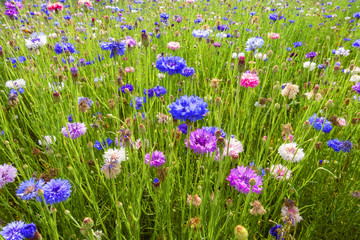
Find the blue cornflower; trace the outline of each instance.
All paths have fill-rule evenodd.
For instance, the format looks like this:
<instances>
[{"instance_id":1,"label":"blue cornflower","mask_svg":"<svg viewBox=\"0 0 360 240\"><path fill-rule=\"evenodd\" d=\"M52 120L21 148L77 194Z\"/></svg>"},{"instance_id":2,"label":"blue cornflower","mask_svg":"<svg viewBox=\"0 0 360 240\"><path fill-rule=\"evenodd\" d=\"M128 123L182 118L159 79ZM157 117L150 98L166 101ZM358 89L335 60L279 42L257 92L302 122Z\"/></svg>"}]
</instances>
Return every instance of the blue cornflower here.
<instances>
[{"instance_id":1,"label":"blue cornflower","mask_svg":"<svg viewBox=\"0 0 360 240\"><path fill-rule=\"evenodd\" d=\"M309 118L310 125L312 125L316 130L321 131L321 130L326 133L329 133L332 129L332 127L331 122L330 122L323 117L319 118L316 117L316 114L313 115L313 116Z\"/></svg>"},{"instance_id":2,"label":"blue cornflower","mask_svg":"<svg viewBox=\"0 0 360 240\"><path fill-rule=\"evenodd\" d=\"M251 37L253 38L249 38L246 42L246 46L245 50L248 51L255 51L260 48L264 45L264 40L260 37Z\"/></svg>"},{"instance_id":3,"label":"blue cornflower","mask_svg":"<svg viewBox=\"0 0 360 240\"><path fill-rule=\"evenodd\" d=\"M218 30L222 32L225 31L229 29L227 26L228 25L218 25L217 27L217 31Z\"/></svg>"},{"instance_id":4,"label":"blue cornflower","mask_svg":"<svg viewBox=\"0 0 360 240\"><path fill-rule=\"evenodd\" d=\"M21 229L25 226L25 223L24 222L20 220L21 221L14 221L8 224L4 227L3 227L1 232L0 233L1 236L7 240L20 240L24 239L24 237L21 233Z\"/></svg>"},{"instance_id":5,"label":"blue cornflower","mask_svg":"<svg viewBox=\"0 0 360 240\"><path fill-rule=\"evenodd\" d=\"M351 41L351 38L344 38L343 41Z\"/></svg>"},{"instance_id":6,"label":"blue cornflower","mask_svg":"<svg viewBox=\"0 0 360 240\"><path fill-rule=\"evenodd\" d=\"M342 146L342 142L337 139L331 139L333 140L329 140L327 143L327 145L331 148L336 152L339 152L342 148L343 144Z\"/></svg>"},{"instance_id":7,"label":"blue cornflower","mask_svg":"<svg viewBox=\"0 0 360 240\"><path fill-rule=\"evenodd\" d=\"M202 129L211 134L215 136L215 132L218 130L220 130L221 134L221 137L225 138L226 137L226 133L222 130L224 129L220 129L217 127L202 127Z\"/></svg>"},{"instance_id":8,"label":"blue cornflower","mask_svg":"<svg viewBox=\"0 0 360 240\"><path fill-rule=\"evenodd\" d=\"M143 103L146 103L146 97L134 97L134 98L131 102L131 104L130 102L131 107L135 107L135 109L139 110L143 107Z\"/></svg>"},{"instance_id":9,"label":"blue cornflower","mask_svg":"<svg viewBox=\"0 0 360 240\"><path fill-rule=\"evenodd\" d=\"M26 61L26 58L23 56L19 56L21 57L18 57L19 62L22 63Z\"/></svg>"},{"instance_id":10,"label":"blue cornflower","mask_svg":"<svg viewBox=\"0 0 360 240\"><path fill-rule=\"evenodd\" d=\"M290 23L295 23L295 21L293 20L289 20Z\"/></svg>"},{"instance_id":11,"label":"blue cornflower","mask_svg":"<svg viewBox=\"0 0 360 240\"><path fill-rule=\"evenodd\" d=\"M282 225L276 224L275 226L270 229L270 235L274 236L276 239L277 240L281 240L285 238L283 238L284 234L284 233L282 229Z\"/></svg>"},{"instance_id":12,"label":"blue cornflower","mask_svg":"<svg viewBox=\"0 0 360 240\"><path fill-rule=\"evenodd\" d=\"M257 12L253 11L251 12L250 13L251 17L252 16L256 15L256 13Z\"/></svg>"},{"instance_id":13,"label":"blue cornflower","mask_svg":"<svg viewBox=\"0 0 360 240\"><path fill-rule=\"evenodd\" d=\"M286 48L287 51L291 51L291 48L289 47Z\"/></svg>"},{"instance_id":14,"label":"blue cornflower","mask_svg":"<svg viewBox=\"0 0 360 240\"><path fill-rule=\"evenodd\" d=\"M207 38L210 34L210 32L206 30L204 30L198 29L200 30L194 30L192 31L192 35L197 38Z\"/></svg>"},{"instance_id":15,"label":"blue cornflower","mask_svg":"<svg viewBox=\"0 0 360 240\"><path fill-rule=\"evenodd\" d=\"M360 19L360 12L356 12L358 13L354 13L353 16L355 18L356 18Z\"/></svg>"},{"instance_id":16,"label":"blue cornflower","mask_svg":"<svg viewBox=\"0 0 360 240\"><path fill-rule=\"evenodd\" d=\"M36 198L36 200L40 201L42 200L40 196L38 196L37 191L40 189L42 189L45 183L42 178L38 180L40 181L36 181L35 178L31 178L31 179L21 182L17 190L16 195L19 197L23 200L28 200Z\"/></svg>"},{"instance_id":17,"label":"blue cornflower","mask_svg":"<svg viewBox=\"0 0 360 240\"><path fill-rule=\"evenodd\" d=\"M278 15L275 13L269 15L269 19L275 22L278 18Z\"/></svg>"},{"instance_id":18,"label":"blue cornflower","mask_svg":"<svg viewBox=\"0 0 360 240\"><path fill-rule=\"evenodd\" d=\"M187 124L185 123L183 123L179 125L178 128L182 133L186 135L187 133Z\"/></svg>"},{"instance_id":19,"label":"blue cornflower","mask_svg":"<svg viewBox=\"0 0 360 240\"><path fill-rule=\"evenodd\" d=\"M122 93L126 93L125 90L126 89L128 89L129 92L132 92L134 89L132 85L131 84L127 84L122 86L121 87L121 91Z\"/></svg>"},{"instance_id":20,"label":"blue cornflower","mask_svg":"<svg viewBox=\"0 0 360 240\"><path fill-rule=\"evenodd\" d=\"M71 193L71 185L68 180L56 179L51 179L43 188L44 194L44 198L47 204L56 204L65 201L70 197Z\"/></svg>"},{"instance_id":21,"label":"blue cornflower","mask_svg":"<svg viewBox=\"0 0 360 240\"><path fill-rule=\"evenodd\" d=\"M63 17L65 20L69 20L73 17L71 15L67 15Z\"/></svg>"},{"instance_id":22,"label":"blue cornflower","mask_svg":"<svg viewBox=\"0 0 360 240\"><path fill-rule=\"evenodd\" d=\"M22 235L26 238L28 239L32 239L34 236L37 230L37 229L34 223L29 223L31 224L27 224L22 227L20 231L21 235Z\"/></svg>"},{"instance_id":23,"label":"blue cornflower","mask_svg":"<svg viewBox=\"0 0 360 240\"><path fill-rule=\"evenodd\" d=\"M118 42L112 41L114 42L103 42L101 45L101 49L103 50L107 50L111 51L110 58L114 57L115 56L121 55L121 56L125 54L126 48L126 43L124 42Z\"/></svg>"},{"instance_id":24,"label":"blue cornflower","mask_svg":"<svg viewBox=\"0 0 360 240\"><path fill-rule=\"evenodd\" d=\"M352 46L356 48L360 48L360 39L356 40L355 40Z\"/></svg>"},{"instance_id":25,"label":"blue cornflower","mask_svg":"<svg viewBox=\"0 0 360 240\"><path fill-rule=\"evenodd\" d=\"M181 75L185 77L189 77L193 75L194 75L195 71L195 69L191 67L186 67L182 70Z\"/></svg>"},{"instance_id":26,"label":"blue cornflower","mask_svg":"<svg viewBox=\"0 0 360 240\"><path fill-rule=\"evenodd\" d=\"M145 89L144 90L144 95L146 95L150 98L152 98L154 95L154 89L147 89L149 90Z\"/></svg>"},{"instance_id":27,"label":"blue cornflower","mask_svg":"<svg viewBox=\"0 0 360 240\"><path fill-rule=\"evenodd\" d=\"M73 122L73 118L71 113L68 117L68 122L71 122L69 123Z\"/></svg>"},{"instance_id":28,"label":"blue cornflower","mask_svg":"<svg viewBox=\"0 0 360 240\"><path fill-rule=\"evenodd\" d=\"M73 44L64 42L65 43L61 44L57 42L54 46L55 53L60 54L62 54L65 50L65 52L68 51L72 54L76 52L75 48Z\"/></svg>"},{"instance_id":29,"label":"blue cornflower","mask_svg":"<svg viewBox=\"0 0 360 240\"><path fill-rule=\"evenodd\" d=\"M199 120L202 120L205 114L209 112L207 108L207 103L202 100L204 99L197 97L199 96L188 96L186 95L181 97L174 102L169 105L170 110L169 113L172 114L173 118L176 119L184 121L190 120L192 122Z\"/></svg>"},{"instance_id":30,"label":"blue cornflower","mask_svg":"<svg viewBox=\"0 0 360 240\"><path fill-rule=\"evenodd\" d=\"M294 42L293 45L294 43L294 48L299 47L300 47L304 44L301 42Z\"/></svg>"},{"instance_id":31,"label":"blue cornflower","mask_svg":"<svg viewBox=\"0 0 360 240\"><path fill-rule=\"evenodd\" d=\"M344 141L343 140L342 145L341 151L346 152L350 152L352 150L353 144L349 141Z\"/></svg>"},{"instance_id":32,"label":"blue cornflower","mask_svg":"<svg viewBox=\"0 0 360 240\"><path fill-rule=\"evenodd\" d=\"M161 72L166 73L166 72L170 75L177 74L181 74L183 69L186 67L186 62L183 58L176 56L172 56L168 57L162 57L158 60L156 62L156 68Z\"/></svg>"},{"instance_id":33,"label":"blue cornflower","mask_svg":"<svg viewBox=\"0 0 360 240\"><path fill-rule=\"evenodd\" d=\"M167 20L169 18L169 14L163 13L161 13L160 16L162 19Z\"/></svg>"},{"instance_id":34,"label":"blue cornflower","mask_svg":"<svg viewBox=\"0 0 360 240\"><path fill-rule=\"evenodd\" d=\"M167 92L166 88L162 86L155 86L153 89L153 90L155 93L156 97L160 97L166 94Z\"/></svg>"},{"instance_id":35,"label":"blue cornflower","mask_svg":"<svg viewBox=\"0 0 360 240\"><path fill-rule=\"evenodd\" d=\"M94 145L93 146L98 150L103 150L103 149L108 147L109 146L113 143L113 140L109 138L107 138L105 143L105 139L101 144L100 142L96 140Z\"/></svg>"}]
</instances>

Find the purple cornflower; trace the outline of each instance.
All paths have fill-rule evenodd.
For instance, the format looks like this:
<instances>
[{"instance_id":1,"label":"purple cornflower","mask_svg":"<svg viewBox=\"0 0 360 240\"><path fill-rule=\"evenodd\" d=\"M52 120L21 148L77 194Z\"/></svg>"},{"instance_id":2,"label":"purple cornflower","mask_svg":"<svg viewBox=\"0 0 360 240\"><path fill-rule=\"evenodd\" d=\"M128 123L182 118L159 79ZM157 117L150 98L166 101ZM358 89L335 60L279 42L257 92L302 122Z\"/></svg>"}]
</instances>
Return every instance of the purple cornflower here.
<instances>
[{"instance_id":1,"label":"purple cornflower","mask_svg":"<svg viewBox=\"0 0 360 240\"><path fill-rule=\"evenodd\" d=\"M43 188L43 187L45 183L42 178L38 180L40 181L36 181L35 177L30 179L25 181L21 183L20 184L17 190L16 195L22 199L23 200L28 200L36 198L36 200L41 201L41 197L39 196L38 195L38 190Z\"/></svg>"},{"instance_id":2,"label":"purple cornflower","mask_svg":"<svg viewBox=\"0 0 360 240\"><path fill-rule=\"evenodd\" d=\"M4 165L0 165L0 190L5 184L10 183L14 181L17 175L17 169L11 165L9 164L2 164Z\"/></svg>"},{"instance_id":3,"label":"purple cornflower","mask_svg":"<svg viewBox=\"0 0 360 240\"><path fill-rule=\"evenodd\" d=\"M145 156L145 163L148 164L150 163L150 167L159 167L165 163L165 154L164 156L163 152L155 150L155 151L151 153L147 153Z\"/></svg>"},{"instance_id":4,"label":"purple cornflower","mask_svg":"<svg viewBox=\"0 0 360 240\"><path fill-rule=\"evenodd\" d=\"M186 67L186 62L183 58L176 56L171 56L169 57L162 57L158 60L156 62L156 67L160 72L167 73L170 75L177 74L181 74L183 69Z\"/></svg>"},{"instance_id":5,"label":"purple cornflower","mask_svg":"<svg viewBox=\"0 0 360 240\"><path fill-rule=\"evenodd\" d=\"M169 107L170 109L169 113L171 113L174 119L182 120L183 121L189 120L193 122L199 120L203 119L204 115L209 111L207 108L207 103L203 101L203 99L196 96L192 96L188 97L189 96L185 95L176 100L175 102L171 103Z\"/></svg>"},{"instance_id":6,"label":"purple cornflower","mask_svg":"<svg viewBox=\"0 0 360 240\"><path fill-rule=\"evenodd\" d=\"M112 41L114 42L104 42L101 44L101 48L102 50L106 50L111 51L110 58L113 58L115 56L121 55L121 56L125 54L126 48L126 43L124 42L118 42Z\"/></svg>"},{"instance_id":7,"label":"purple cornflower","mask_svg":"<svg viewBox=\"0 0 360 240\"><path fill-rule=\"evenodd\" d=\"M134 89L132 85L131 84L128 84L121 86L121 91L122 93L126 93L126 89L128 89L129 92L132 92Z\"/></svg>"},{"instance_id":8,"label":"purple cornflower","mask_svg":"<svg viewBox=\"0 0 360 240\"><path fill-rule=\"evenodd\" d=\"M252 188L252 192L254 192L260 194L262 189L258 186L262 185L262 178L256 174L254 170L250 168L242 166L238 166L237 168L231 169L230 175L225 179L229 181L229 185L235 187L235 189L242 193L246 194L250 192L251 186L250 182L252 181L251 179L255 180Z\"/></svg>"},{"instance_id":9,"label":"purple cornflower","mask_svg":"<svg viewBox=\"0 0 360 240\"><path fill-rule=\"evenodd\" d=\"M315 52L310 52L306 54L306 58L312 59L316 57L317 55L317 53Z\"/></svg>"},{"instance_id":10,"label":"purple cornflower","mask_svg":"<svg viewBox=\"0 0 360 240\"><path fill-rule=\"evenodd\" d=\"M130 36L126 36L125 41L126 44L129 49L137 46L135 45L137 44L135 39L134 39Z\"/></svg>"},{"instance_id":11,"label":"purple cornflower","mask_svg":"<svg viewBox=\"0 0 360 240\"><path fill-rule=\"evenodd\" d=\"M71 194L71 185L68 180L56 179L52 179L43 187L45 203L50 204L55 204L66 201L70 196Z\"/></svg>"},{"instance_id":12,"label":"purple cornflower","mask_svg":"<svg viewBox=\"0 0 360 240\"><path fill-rule=\"evenodd\" d=\"M360 82L358 82L353 86L352 87L352 88L355 92L356 90L356 93L360 94Z\"/></svg>"},{"instance_id":13,"label":"purple cornflower","mask_svg":"<svg viewBox=\"0 0 360 240\"><path fill-rule=\"evenodd\" d=\"M207 153L211 153L216 151L216 137L202 129L198 129L190 133L189 141L190 143L189 145L186 138L185 143L186 147L190 147L190 149L194 150L195 153L200 153L202 154Z\"/></svg>"},{"instance_id":14,"label":"purple cornflower","mask_svg":"<svg viewBox=\"0 0 360 240\"><path fill-rule=\"evenodd\" d=\"M67 129L64 125L61 130L62 134L66 137L69 138L70 135L71 139L75 139L85 134L87 127L86 129L85 123L69 123L68 121L67 125Z\"/></svg>"},{"instance_id":15,"label":"purple cornflower","mask_svg":"<svg viewBox=\"0 0 360 240\"><path fill-rule=\"evenodd\" d=\"M182 133L186 135L187 133L187 124L185 123L183 123L179 125L178 128Z\"/></svg>"}]
</instances>

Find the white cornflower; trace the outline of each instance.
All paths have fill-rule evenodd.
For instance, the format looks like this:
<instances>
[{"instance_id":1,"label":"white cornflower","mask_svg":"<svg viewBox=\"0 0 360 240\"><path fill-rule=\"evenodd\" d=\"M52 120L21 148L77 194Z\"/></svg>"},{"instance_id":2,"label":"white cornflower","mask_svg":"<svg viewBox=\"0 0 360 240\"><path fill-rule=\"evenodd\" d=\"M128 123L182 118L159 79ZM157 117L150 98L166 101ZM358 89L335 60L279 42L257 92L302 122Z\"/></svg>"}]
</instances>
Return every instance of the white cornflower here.
<instances>
[{"instance_id":1,"label":"white cornflower","mask_svg":"<svg viewBox=\"0 0 360 240\"><path fill-rule=\"evenodd\" d=\"M302 148L297 148L297 144L295 143L284 143L279 147L278 152L283 159L292 162L298 162L304 158L305 156L305 155Z\"/></svg>"}]
</instances>

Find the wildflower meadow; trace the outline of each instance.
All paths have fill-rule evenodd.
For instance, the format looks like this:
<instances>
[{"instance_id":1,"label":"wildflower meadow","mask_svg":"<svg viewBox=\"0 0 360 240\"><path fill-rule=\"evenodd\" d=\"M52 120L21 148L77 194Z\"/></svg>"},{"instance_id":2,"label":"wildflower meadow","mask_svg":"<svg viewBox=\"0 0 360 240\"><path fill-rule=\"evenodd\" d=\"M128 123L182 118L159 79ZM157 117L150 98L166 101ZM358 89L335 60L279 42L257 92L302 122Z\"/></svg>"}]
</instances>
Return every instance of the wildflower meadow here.
<instances>
[{"instance_id":1,"label":"wildflower meadow","mask_svg":"<svg viewBox=\"0 0 360 240\"><path fill-rule=\"evenodd\" d=\"M0 240L66 240L177 239L236 240L257 239L293 240L297 239L360 240L360 0L320 1L246 0L62 0L58 2L42 1L6 0L1 2L0 13Z\"/></svg>"}]
</instances>

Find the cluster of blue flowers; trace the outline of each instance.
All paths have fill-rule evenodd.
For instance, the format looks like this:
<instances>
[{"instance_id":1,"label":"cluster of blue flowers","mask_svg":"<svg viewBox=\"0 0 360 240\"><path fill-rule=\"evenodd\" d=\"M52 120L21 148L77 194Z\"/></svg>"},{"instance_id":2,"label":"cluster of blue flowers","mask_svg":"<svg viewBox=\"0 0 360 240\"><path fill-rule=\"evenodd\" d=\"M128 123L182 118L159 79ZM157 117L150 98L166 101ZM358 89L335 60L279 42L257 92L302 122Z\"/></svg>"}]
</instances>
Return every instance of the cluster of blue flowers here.
<instances>
[{"instance_id":1,"label":"cluster of blue flowers","mask_svg":"<svg viewBox=\"0 0 360 240\"><path fill-rule=\"evenodd\" d=\"M324 133L329 133L332 129L332 127L331 122L327 120L323 117L319 118L318 119L315 113L313 116L309 118L310 125L313 126L316 130L326 132Z\"/></svg>"},{"instance_id":2,"label":"cluster of blue flowers","mask_svg":"<svg viewBox=\"0 0 360 240\"><path fill-rule=\"evenodd\" d=\"M65 42L64 42L61 44L57 42L54 46L55 53L57 54L61 54L65 52L71 52L69 53L73 54L77 51L76 50L73 44Z\"/></svg>"},{"instance_id":3,"label":"cluster of blue flowers","mask_svg":"<svg viewBox=\"0 0 360 240\"><path fill-rule=\"evenodd\" d=\"M100 141L96 140L93 146L98 150L103 150L105 148L110 147L113 142L113 140L109 138L107 138L106 141L104 139L102 143Z\"/></svg>"},{"instance_id":4,"label":"cluster of blue flowers","mask_svg":"<svg viewBox=\"0 0 360 240\"><path fill-rule=\"evenodd\" d=\"M151 88L147 90L148 89L144 89L144 94L150 98L152 98L154 95L154 93L156 97L160 97L166 94L167 92L166 88L162 86L156 86L153 88Z\"/></svg>"},{"instance_id":5,"label":"cluster of blue flowers","mask_svg":"<svg viewBox=\"0 0 360 240\"><path fill-rule=\"evenodd\" d=\"M37 229L34 223L27 224L24 222L20 220L21 221L15 221L10 223L4 227L0 233L1 236L8 240L21 240L25 238L30 239L34 238L37 231Z\"/></svg>"},{"instance_id":6,"label":"cluster of blue flowers","mask_svg":"<svg viewBox=\"0 0 360 240\"><path fill-rule=\"evenodd\" d=\"M341 151L346 152L350 152L352 150L353 144L349 141L341 141L337 139L332 139L327 142L327 145L331 148L336 152L340 152Z\"/></svg>"}]
</instances>

